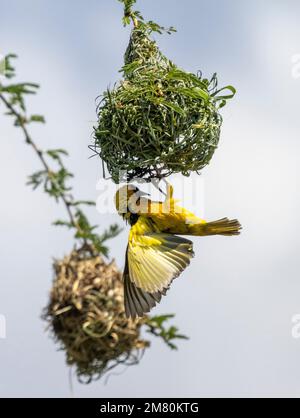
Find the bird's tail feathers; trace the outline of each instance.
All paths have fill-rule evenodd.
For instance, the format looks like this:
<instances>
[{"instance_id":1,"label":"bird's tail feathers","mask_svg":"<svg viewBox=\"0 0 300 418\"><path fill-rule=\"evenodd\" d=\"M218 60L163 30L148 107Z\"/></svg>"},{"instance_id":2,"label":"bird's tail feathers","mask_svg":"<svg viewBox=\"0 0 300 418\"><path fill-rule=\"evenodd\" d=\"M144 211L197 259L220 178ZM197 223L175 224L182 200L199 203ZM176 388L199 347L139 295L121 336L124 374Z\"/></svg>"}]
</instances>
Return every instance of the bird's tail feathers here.
<instances>
[{"instance_id":1,"label":"bird's tail feathers","mask_svg":"<svg viewBox=\"0 0 300 418\"><path fill-rule=\"evenodd\" d=\"M206 235L204 236L213 235L222 235L226 236L239 235L242 227L238 220L236 219L231 220L227 218L223 218L216 221L205 223L198 224L193 226L193 235Z\"/></svg>"}]
</instances>

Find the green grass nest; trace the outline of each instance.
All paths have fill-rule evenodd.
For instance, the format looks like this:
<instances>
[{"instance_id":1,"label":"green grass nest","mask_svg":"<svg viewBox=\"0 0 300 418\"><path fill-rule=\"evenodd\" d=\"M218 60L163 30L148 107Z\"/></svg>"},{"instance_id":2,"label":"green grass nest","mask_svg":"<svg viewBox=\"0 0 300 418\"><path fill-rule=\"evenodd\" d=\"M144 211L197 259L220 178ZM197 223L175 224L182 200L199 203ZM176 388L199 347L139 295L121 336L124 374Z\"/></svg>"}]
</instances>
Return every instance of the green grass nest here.
<instances>
[{"instance_id":1,"label":"green grass nest","mask_svg":"<svg viewBox=\"0 0 300 418\"><path fill-rule=\"evenodd\" d=\"M180 172L184 175L189 175L193 171L198 172L209 163L218 145L222 120L219 110L235 93L235 89L230 85L219 90L216 74L209 80L202 77L201 73L194 74L183 71L162 54L155 41L151 39L151 33L161 28L151 22L146 23L140 22L132 31L129 44L125 54L125 64L122 69L123 80L104 93L98 107L98 124L95 128L95 148L104 162L113 180L117 183L135 178L143 178L147 180L166 177L174 173ZM221 93L226 89L228 93Z\"/></svg>"}]
</instances>

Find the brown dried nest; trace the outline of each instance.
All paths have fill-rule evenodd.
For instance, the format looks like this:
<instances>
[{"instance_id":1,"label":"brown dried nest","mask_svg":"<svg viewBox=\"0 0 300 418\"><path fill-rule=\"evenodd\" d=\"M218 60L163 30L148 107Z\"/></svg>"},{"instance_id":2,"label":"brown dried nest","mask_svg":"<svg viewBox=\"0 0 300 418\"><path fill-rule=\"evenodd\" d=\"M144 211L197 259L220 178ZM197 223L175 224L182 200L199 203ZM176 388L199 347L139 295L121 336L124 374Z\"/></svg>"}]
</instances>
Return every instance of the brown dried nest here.
<instances>
[{"instance_id":1,"label":"brown dried nest","mask_svg":"<svg viewBox=\"0 0 300 418\"><path fill-rule=\"evenodd\" d=\"M62 260L55 261L54 265L55 277L49 303L43 316L48 321L55 340L60 343L61 349L65 350L67 364L75 366L79 380L87 383L102 376L106 372L119 364L129 365L138 363L145 348L149 346L149 342L140 338L141 326L148 320L144 318L133 321L125 317L123 299L123 285L121 279L121 275L114 262L106 264L101 256L95 254L91 251L75 250Z\"/></svg>"}]
</instances>

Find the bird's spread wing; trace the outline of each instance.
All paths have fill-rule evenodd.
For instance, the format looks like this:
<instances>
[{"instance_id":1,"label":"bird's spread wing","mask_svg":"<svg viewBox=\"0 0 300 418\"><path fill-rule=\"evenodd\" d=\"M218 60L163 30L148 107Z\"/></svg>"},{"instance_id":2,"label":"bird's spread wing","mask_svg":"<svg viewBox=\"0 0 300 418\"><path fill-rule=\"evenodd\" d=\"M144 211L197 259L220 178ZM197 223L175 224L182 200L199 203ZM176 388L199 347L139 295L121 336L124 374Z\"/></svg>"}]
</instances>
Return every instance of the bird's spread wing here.
<instances>
[{"instance_id":1,"label":"bird's spread wing","mask_svg":"<svg viewBox=\"0 0 300 418\"><path fill-rule=\"evenodd\" d=\"M124 273L124 287L125 307L126 315L131 317L142 316L158 303L169 287L171 283L189 264L193 254L192 242L188 240L174 235L156 232L148 232L144 234L135 234L130 238L126 254L126 261Z\"/></svg>"},{"instance_id":2,"label":"bird's spread wing","mask_svg":"<svg viewBox=\"0 0 300 418\"><path fill-rule=\"evenodd\" d=\"M129 273L128 262L128 248L126 254L126 258L124 271L123 276L124 288L124 292L125 312L127 317L132 317L133 319L137 316L143 316L143 314L150 311L156 304L160 302L162 295L166 293L166 289L162 292L149 293L139 288L131 281Z\"/></svg>"}]
</instances>

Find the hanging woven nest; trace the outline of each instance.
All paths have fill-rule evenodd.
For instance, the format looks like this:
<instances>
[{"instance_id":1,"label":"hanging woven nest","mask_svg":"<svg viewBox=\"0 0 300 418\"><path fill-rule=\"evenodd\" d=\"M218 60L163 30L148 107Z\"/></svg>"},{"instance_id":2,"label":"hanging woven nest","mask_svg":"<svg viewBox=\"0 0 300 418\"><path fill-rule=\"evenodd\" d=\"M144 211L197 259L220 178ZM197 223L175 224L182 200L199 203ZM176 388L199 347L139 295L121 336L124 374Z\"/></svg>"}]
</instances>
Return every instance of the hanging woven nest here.
<instances>
[{"instance_id":1,"label":"hanging woven nest","mask_svg":"<svg viewBox=\"0 0 300 418\"><path fill-rule=\"evenodd\" d=\"M123 298L123 286L120 273L114 263L106 264L100 256L96 255L89 249L88 251L76 250L62 260L55 261L54 266L55 277L48 307L45 309L44 317L48 322L54 338L65 352L67 364L75 367L79 380L87 383L102 376L107 371L119 364L129 365L138 363L145 348L149 346L149 342L140 338L141 327L148 318L133 321L125 318Z\"/></svg>"},{"instance_id":2,"label":"hanging woven nest","mask_svg":"<svg viewBox=\"0 0 300 418\"><path fill-rule=\"evenodd\" d=\"M161 32L162 28L151 22L145 23L140 20L132 31L129 44L125 56L125 64L122 69L124 79L104 93L98 107L98 124L95 130L95 149L106 164L108 171L115 182L129 181L135 178L143 178L147 180L154 178L162 178L180 172L184 175L189 175L193 171L198 172L209 163L218 145L222 120L219 109L236 93L232 85L218 91L216 74L210 80L203 78L200 71L197 75L183 71L162 54L154 40L150 38L152 31ZM219 95L223 89L229 89L229 95Z\"/></svg>"}]
</instances>

